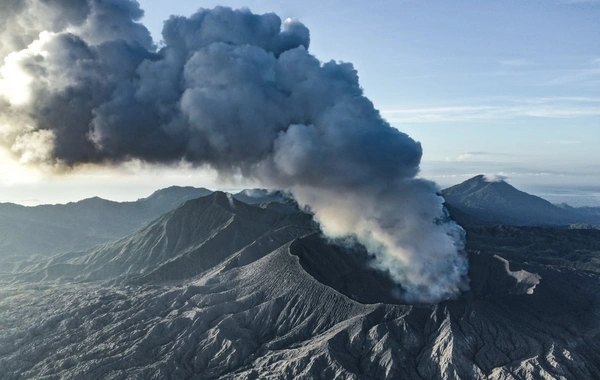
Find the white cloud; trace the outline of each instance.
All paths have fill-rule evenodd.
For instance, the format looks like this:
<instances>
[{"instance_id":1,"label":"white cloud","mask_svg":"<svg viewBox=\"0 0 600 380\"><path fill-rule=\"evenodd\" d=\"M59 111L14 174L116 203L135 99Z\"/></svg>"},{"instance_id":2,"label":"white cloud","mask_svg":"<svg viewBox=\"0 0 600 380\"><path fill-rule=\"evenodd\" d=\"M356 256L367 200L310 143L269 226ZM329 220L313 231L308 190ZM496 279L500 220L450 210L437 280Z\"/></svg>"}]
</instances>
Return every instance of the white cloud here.
<instances>
[{"instance_id":1,"label":"white cloud","mask_svg":"<svg viewBox=\"0 0 600 380\"><path fill-rule=\"evenodd\" d=\"M0 150L0 186L12 186L18 184L31 183L35 183L39 182L42 176L39 170L33 168L22 164L14 160L6 151Z\"/></svg>"},{"instance_id":2,"label":"white cloud","mask_svg":"<svg viewBox=\"0 0 600 380\"><path fill-rule=\"evenodd\" d=\"M570 70L566 71L566 73L547 82L548 85L570 85L593 86L597 86L600 82L600 58L595 58L593 59L587 59L583 62L580 62L577 66Z\"/></svg>"},{"instance_id":3,"label":"white cloud","mask_svg":"<svg viewBox=\"0 0 600 380\"><path fill-rule=\"evenodd\" d=\"M512 154L491 152L479 151L467 151L460 154L454 158L447 156L444 161L447 162L482 162L482 159L488 160L491 158L495 158L497 159L501 157L505 159L508 158L513 158L516 156L523 156L521 155L516 155Z\"/></svg>"},{"instance_id":4,"label":"white cloud","mask_svg":"<svg viewBox=\"0 0 600 380\"><path fill-rule=\"evenodd\" d=\"M545 144L554 145L571 145L582 144L583 142L584 141L574 140L552 140L550 141L546 141Z\"/></svg>"},{"instance_id":5,"label":"white cloud","mask_svg":"<svg viewBox=\"0 0 600 380\"><path fill-rule=\"evenodd\" d=\"M483 104L472 104L448 106L384 109L381 112L384 118L393 123L426 123L485 120L503 120L524 117L549 118L576 118L594 116L600 116L600 98L584 97L559 97L555 98L548 97L544 98L512 99L504 100L504 104L497 105Z\"/></svg>"},{"instance_id":6,"label":"white cloud","mask_svg":"<svg viewBox=\"0 0 600 380\"><path fill-rule=\"evenodd\" d=\"M508 177L508 176L500 174L486 174L484 175L484 179L486 182L495 183L502 182L509 178Z\"/></svg>"},{"instance_id":7,"label":"white cloud","mask_svg":"<svg viewBox=\"0 0 600 380\"><path fill-rule=\"evenodd\" d=\"M530 66L534 65L534 62L528 59L508 59L504 60L501 60L500 63L501 65L509 67L521 67Z\"/></svg>"}]
</instances>

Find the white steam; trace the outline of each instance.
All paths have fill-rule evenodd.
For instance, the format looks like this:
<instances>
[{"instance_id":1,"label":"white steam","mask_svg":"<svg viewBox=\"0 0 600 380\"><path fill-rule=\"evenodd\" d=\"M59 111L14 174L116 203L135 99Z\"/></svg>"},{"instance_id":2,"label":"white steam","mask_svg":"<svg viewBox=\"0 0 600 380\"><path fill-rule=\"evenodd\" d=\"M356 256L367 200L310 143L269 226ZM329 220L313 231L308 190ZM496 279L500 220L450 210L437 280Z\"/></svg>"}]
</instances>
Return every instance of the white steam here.
<instances>
[{"instance_id":1,"label":"white steam","mask_svg":"<svg viewBox=\"0 0 600 380\"><path fill-rule=\"evenodd\" d=\"M500 174L487 174L483 176L484 181L492 183L504 182L508 177Z\"/></svg>"}]
</instances>

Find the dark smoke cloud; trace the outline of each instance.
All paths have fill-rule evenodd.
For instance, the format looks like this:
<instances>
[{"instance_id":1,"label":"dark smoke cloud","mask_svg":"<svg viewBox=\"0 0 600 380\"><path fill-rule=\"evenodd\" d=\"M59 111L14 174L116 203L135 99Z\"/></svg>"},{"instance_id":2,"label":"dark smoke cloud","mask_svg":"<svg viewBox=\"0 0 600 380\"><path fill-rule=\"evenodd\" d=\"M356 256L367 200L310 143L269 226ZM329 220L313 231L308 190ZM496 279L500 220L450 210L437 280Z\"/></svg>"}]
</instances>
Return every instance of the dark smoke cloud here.
<instances>
[{"instance_id":1,"label":"dark smoke cloud","mask_svg":"<svg viewBox=\"0 0 600 380\"><path fill-rule=\"evenodd\" d=\"M435 184L417 178L422 151L419 143L390 126L363 94L356 71L350 63L320 62L308 52L310 31L297 20L282 21L276 14L256 15L247 10L234 10L222 7L200 11L188 18L173 16L165 22L163 32L164 46L157 51L147 30L137 22L143 14L135 0L48 0L2 3L11 20L2 22L0 98L0 142L22 161L61 169L87 163L110 164L136 159L152 163L175 163L184 161L217 169L222 176L240 174L269 186L290 189L301 203L309 206L329 236L354 235L378 257L377 263L402 285L407 299L430 302L450 297L463 289L466 270L462 230L446 218Z\"/></svg>"}]
</instances>

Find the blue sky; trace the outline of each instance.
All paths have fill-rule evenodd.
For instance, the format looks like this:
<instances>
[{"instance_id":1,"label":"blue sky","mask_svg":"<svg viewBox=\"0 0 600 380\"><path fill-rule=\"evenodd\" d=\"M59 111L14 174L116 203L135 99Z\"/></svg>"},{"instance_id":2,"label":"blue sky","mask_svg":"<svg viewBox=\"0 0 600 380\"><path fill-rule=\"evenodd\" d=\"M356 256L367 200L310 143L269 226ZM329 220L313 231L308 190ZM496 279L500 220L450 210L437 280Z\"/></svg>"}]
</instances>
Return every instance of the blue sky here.
<instances>
[{"instance_id":1,"label":"blue sky","mask_svg":"<svg viewBox=\"0 0 600 380\"><path fill-rule=\"evenodd\" d=\"M246 5L255 12L274 11L284 17L297 17L311 29L311 51L323 61L333 59L352 62L358 70L364 90L391 124L422 142L424 147L423 176L433 179L444 186L459 182L477 173L505 173L513 184L531 191L547 194L549 188L600 186L600 66L600 1L416 1L278 1L258 0L217 2L178 1L167 5L173 12L187 14L199 6L208 7L221 4L237 7ZM146 23L158 40L165 8L159 0L142 0L147 13Z\"/></svg>"},{"instance_id":2,"label":"blue sky","mask_svg":"<svg viewBox=\"0 0 600 380\"><path fill-rule=\"evenodd\" d=\"M324 61L332 59L354 63L366 94L391 124L422 142L424 149L422 176L436 181L443 187L460 182L478 173L502 173L520 188L546 196L552 200L600 204L600 165L600 16L600 1L585 0L427 1L372 0L290 1L260 0L246 1L138 0L147 13L143 21L158 42L163 21L170 14L189 15L200 7L211 8L219 4L237 8L246 6L256 13L275 12L283 18L292 17L300 19L311 31L311 52ZM53 190L42 196L37 192L41 181L27 181L0 185L7 200L52 202L94 195L115 199L129 199L145 195L152 189L177 183L214 187L210 174L187 171L176 173L134 168L115 175L102 172L80 173L69 178L45 180L45 186ZM582 190L585 197L567 198ZM96 188L85 186L93 182Z\"/></svg>"}]
</instances>

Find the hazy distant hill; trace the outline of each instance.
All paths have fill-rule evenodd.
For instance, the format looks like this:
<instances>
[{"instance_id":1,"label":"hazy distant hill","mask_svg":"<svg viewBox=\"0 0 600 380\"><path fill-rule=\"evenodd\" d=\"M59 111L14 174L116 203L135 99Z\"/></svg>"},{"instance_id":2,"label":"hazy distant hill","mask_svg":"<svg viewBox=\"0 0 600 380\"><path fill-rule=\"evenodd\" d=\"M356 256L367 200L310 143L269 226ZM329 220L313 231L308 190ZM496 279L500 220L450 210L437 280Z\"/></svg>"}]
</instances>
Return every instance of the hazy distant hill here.
<instances>
[{"instance_id":1,"label":"hazy distant hill","mask_svg":"<svg viewBox=\"0 0 600 380\"><path fill-rule=\"evenodd\" d=\"M89 248L99 244L115 240L125 236L188 200L210 194L211 191L203 188L185 187L170 187L155 192L148 197L132 202L115 202L96 197L66 204L29 207L8 203L0 203L0 256L4 257L8 256L40 254L44 255Z\"/></svg>"},{"instance_id":2,"label":"hazy distant hill","mask_svg":"<svg viewBox=\"0 0 600 380\"><path fill-rule=\"evenodd\" d=\"M600 224L600 211L592 208L575 208L567 206L557 206L539 197L526 193L515 188L503 180L497 181L488 181L485 176L480 175L442 191L447 204L452 208L458 210L461 214L457 214L457 221L472 225L477 224L543 225L566 225L576 223Z\"/></svg>"}]
</instances>

